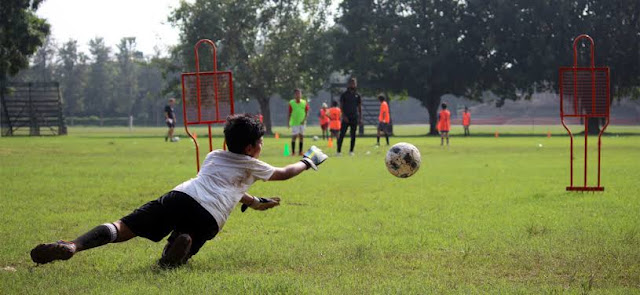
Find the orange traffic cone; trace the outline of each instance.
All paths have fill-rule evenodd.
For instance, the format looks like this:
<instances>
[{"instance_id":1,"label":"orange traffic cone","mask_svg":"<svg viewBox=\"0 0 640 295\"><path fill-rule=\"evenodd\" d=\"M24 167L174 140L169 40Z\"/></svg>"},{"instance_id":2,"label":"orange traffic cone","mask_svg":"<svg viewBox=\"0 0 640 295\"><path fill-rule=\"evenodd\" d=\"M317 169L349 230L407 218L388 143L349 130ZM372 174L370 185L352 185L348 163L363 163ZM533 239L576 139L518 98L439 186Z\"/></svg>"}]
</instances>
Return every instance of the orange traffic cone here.
<instances>
[{"instance_id":1,"label":"orange traffic cone","mask_svg":"<svg viewBox=\"0 0 640 295\"><path fill-rule=\"evenodd\" d=\"M194 131L192 134L193 139L197 139L197 135Z\"/></svg>"},{"instance_id":2,"label":"orange traffic cone","mask_svg":"<svg viewBox=\"0 0 640 295\"><path fill-rule=\"evenodd\" d=\"M498 138L499 137L499 133L497 130L495 133L495 137Z\"/></svg>"},{"instance_id":3,"label":"orange traffic cone","mask_svg":"<svg viewBox=\"0 0 640 295\"><path fill-rule=\"evenodd\" d=\"M275 139L279 139L280 138L279 133L276 132L275 135Z\"/></svg>"},{"instance_id":4,"label":"orange traffic cone","mask_svg":"<svg viewBox=\"0 0 640 295\"><path fill-rule=\"evenodd\" d=\"M547 138L551 138L551 133L549 130L547 133Z\"/></svg>"},{"instance_id":5,"label":"orange traffic cone","mask_svg":"<svg viewBox=\"0 0 640 295\"><path fill-rule=\"evenodd\" d=\"M331 148L333 147L333 144L332 137L329 137L328 143L328 147Z\"/></svg>"}]
</instances>

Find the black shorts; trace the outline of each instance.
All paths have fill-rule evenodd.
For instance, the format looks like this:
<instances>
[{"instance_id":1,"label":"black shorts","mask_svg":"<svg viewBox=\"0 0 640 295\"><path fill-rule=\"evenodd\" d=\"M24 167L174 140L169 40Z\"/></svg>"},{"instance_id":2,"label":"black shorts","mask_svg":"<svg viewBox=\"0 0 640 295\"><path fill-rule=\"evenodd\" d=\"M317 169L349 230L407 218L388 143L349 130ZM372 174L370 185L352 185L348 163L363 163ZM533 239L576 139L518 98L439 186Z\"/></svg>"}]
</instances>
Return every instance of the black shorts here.
<instances>
[{"instance_id":1,"label":"black shorts","mask_svg":"<svg viewBox=\"0 0 640 295\"><path fill-rule=\"evenodd\" d=\"M388 132L389 125L388 123L380 122L379 121L378 127L378 131L387 132Z\"/></svg>"},{"instance_id":2,"label":"black shorts","mask_svg":"<svg viewBox=\"0 0 640 295\"><path fill-rule=\"evenodd\" d=\"M210 213L191 197L184 193L176 191L171 191L156 200L148 202L120 220L129 227L132 232L138 236L146 238L155 242L161 241L163 238L173 231L180 233L188 233L192 239L191 255L195 254L205 242L215 237L219 230L217 222Z\"/></svg>"},{"instance_id":3,"label":"black shorts","mask_svg":"<svg viewBox=\"0 0 640 295\"><path fill-rule=\"evenodd\" d=\"M172 123L166 122L166 125L170 128L175 128L175 119Z\"/></svg>"}]
</instances>

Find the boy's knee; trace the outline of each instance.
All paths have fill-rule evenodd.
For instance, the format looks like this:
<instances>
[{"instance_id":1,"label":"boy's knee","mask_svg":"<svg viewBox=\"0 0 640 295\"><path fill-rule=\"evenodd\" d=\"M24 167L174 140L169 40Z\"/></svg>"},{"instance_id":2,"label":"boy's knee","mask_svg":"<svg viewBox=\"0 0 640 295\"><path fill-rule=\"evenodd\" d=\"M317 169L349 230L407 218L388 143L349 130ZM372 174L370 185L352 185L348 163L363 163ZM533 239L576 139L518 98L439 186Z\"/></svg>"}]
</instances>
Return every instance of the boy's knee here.
<instances>
[{"instance_id":1,"label":"boy's knee","mask_svg":"<svg viewBox=\"0 0 640 295\"><path fill-rule=\"evenodd\" d=\"M162 253L162 255L158 263L161 267L168 268L172 268L180 266L186 263L189 258L193 255L192 250L193 239L190 234L184 233L180 233L174 232L170 237ZM199 248L196 249L196 253Z\"/></svg>"},{"instance_id":2,"label":"boy's knee","mask_svg":"<svg viewBox=\"0 0 640 295\"><path fill-rule=\"evenodd\" d=\"M117 236L114 242L123 242L135 237L136 236L126 224L120 220L117 221L112 223L116 228L117 230Z\"/></svg>"}]
</instances>

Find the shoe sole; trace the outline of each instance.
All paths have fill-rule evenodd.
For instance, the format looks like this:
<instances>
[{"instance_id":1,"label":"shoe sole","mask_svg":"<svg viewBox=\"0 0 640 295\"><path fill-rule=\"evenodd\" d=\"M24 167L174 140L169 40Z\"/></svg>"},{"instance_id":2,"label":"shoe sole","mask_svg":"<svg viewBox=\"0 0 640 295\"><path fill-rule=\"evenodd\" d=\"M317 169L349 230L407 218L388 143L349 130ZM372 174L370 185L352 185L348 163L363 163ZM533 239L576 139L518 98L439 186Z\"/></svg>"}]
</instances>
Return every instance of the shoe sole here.
<instances>
[{"instance_id":1,"label":"shoe sole","mask_svg":"<svg viewBox=\"0 0 640 295\"><path fill-rule=\"evenodd\" d=\"M32 249L30 254L33 262L40 264L44 264L52 262L56 260L68 260L75 254L69 250L69 248L64 246L60 244L41 244Z\"/></svg>"}]
</instances>

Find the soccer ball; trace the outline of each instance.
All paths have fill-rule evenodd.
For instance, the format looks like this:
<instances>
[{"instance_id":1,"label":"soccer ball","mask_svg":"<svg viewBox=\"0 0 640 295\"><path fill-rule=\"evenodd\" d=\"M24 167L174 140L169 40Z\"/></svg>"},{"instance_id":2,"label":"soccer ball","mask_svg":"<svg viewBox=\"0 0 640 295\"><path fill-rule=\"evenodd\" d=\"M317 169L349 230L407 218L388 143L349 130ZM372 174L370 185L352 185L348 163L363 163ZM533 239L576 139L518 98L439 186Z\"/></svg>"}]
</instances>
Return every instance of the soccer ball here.
<instances>
[{"instance_id":1,"label":"soccer ball","mask_svg":"<svg viewBox=\"0 0 640 295\"><path fill-rule=\"evenodd\" d=\"M319 139L319 137L317 136L313 136L313 141L318 141Z\"/></svg>"},{"instance_id":2,"label":"soccer ball","mask_svg":"<svg viewBox=\"0 0 640 295\"><path fill-rule=\"evenodd\" d=\"M390 173L397 177L404 178L410 177L418 171L421 163L421 156L419 150L412 144L401 142L392 146L387 153L385 159L385 163Z\"/></svg>"},{"instance_id":3,"label":"soccer ball","mask_svg":"<svg viewBox=\"0 0 640 295\"><path fill-rule=\"evenodd\" d=\"M172 140L170 141L175 142L177 142L181 139L177 136L174 137L170 139Z\"/></svg>"}]
</instances>

